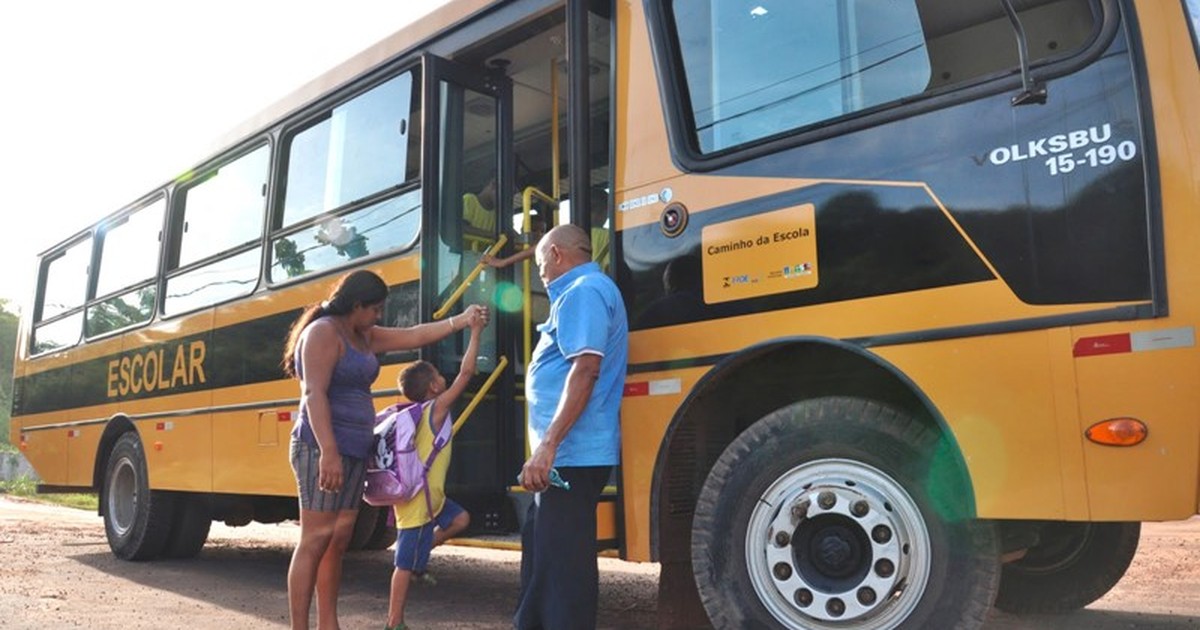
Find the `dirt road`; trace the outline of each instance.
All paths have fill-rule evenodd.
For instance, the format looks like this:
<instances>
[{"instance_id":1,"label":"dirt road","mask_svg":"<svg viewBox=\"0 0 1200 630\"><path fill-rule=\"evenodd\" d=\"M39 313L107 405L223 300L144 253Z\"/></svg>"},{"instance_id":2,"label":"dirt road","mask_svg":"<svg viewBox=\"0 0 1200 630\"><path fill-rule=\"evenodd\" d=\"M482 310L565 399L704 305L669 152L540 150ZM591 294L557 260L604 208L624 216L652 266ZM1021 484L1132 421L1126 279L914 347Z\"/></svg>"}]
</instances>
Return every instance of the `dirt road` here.
<instances>
[{"instance_id":1,"label":"dirt road","mask_svg":"<svg viewBox=\"0 0 1200 630\"><path fill-rule=\"evenodd\" d=\"M131 630L180 628L233 630L286 627L286 569L298 530L294 523L230 528L215 523L208 545L195 560L133 563L116 560L109 552L100 519L92 513L0 496L0 627L17 629L76 628ZM1079 630L1200 628L1200 518L1183 523L1146 525L1141 547L1127 576L1110 594L1087 609L1064 617L1016 618L995 612L986 630L1050 629ZM515 597L519 557L515 552L444 546L435 553L432 569L440 583L415 588L409 610L409 624L419 628L504 628ZM657 566L601 559L601 628L628 630L655 628ZM342 628L353 630L381 627L386 612L390 554L386 552L359 552L347 557L341 607Z\"/></svg>"}]
</instances>

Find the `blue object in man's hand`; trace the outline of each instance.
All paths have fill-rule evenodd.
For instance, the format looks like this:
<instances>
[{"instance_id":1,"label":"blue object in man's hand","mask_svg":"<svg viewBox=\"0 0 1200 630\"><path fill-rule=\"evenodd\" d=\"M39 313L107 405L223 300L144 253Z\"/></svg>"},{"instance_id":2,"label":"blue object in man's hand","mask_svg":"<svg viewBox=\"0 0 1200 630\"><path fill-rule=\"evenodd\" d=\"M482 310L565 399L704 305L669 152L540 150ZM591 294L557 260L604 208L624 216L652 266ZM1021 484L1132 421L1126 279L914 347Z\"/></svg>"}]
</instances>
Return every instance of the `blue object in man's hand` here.
<instances>
[{"instance_id":1,"label":"blue object in man's hand","mask_svg":"<svg viewBox=\"0 0 1200 630\"><path fill-rule=\"evenodd\" d=\"M570 486L569 482L563 479L556 468L551 468L549 475L549 479L550 485L565 490L570 490ZM522 474L518 474L517 479L517 483L523 485Z\"/></svg>"},{"instance_id":2,"label":"blue object in man's hand","mask_svg":"<svg viewBox=\"0 0 1200 630\"><path fill-rule=\"evenodd\" d=\"M570 484L562 478L560 474L556 468L551 468L549 475L549 480L551 485L566 490L570 490Z\"/></svg>"}]
</instances>

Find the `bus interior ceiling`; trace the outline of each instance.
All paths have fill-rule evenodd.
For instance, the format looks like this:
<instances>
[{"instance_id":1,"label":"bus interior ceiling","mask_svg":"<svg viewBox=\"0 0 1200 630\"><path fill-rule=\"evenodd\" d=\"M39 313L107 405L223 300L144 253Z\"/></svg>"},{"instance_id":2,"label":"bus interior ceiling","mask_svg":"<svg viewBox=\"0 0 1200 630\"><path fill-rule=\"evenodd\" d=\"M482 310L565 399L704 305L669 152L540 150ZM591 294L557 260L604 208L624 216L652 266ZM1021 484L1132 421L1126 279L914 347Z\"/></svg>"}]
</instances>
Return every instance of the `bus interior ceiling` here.
<instances>
[{"instance_id":1,"label":"bus interior ceiling","mask_svg":"<svg viewBox=\"0 0 1200 630\"><path fill-rule=\"evenodd\" d=\"M569 197L567 138L568 85L566 10L559 8L535 19L516 26L455 55L454 60L468 66L502 73L513 82L512 122L513 156L515 175L511 208L519 216L521 209L520 192L529 185L560 200ZM610 37L605 20L592 20L589 35L589 95L592 126L591 134L593 154L607 153L610 61ZM558 114L558 182L556 187L552 120ZM609 187L607 169L595 169L590 179L594 186ZM470 102L466 104L467 113L482 116L491 116L490 102L474 111ZM481 147L477 154L485 159L491 155L486 147ZM608 160L605 156L592 162L606 164ZM467 172L474 169L468 156ZM555 93L558 100L556 112L554 101ZM515 217L512 226L520 226Z\"/></svg>"},{"instance_id":2,"label":"bus interior ceiling","mask_svg":"<svg viewBox=\"0 0 1200 630\"><path fill-rule=\"evenodd\" d=\"M957 82L964 77L977 77L1014 67L1012 61L1018 54L1012 26L1001 2L963 2L959 0L919 0L920 23L927 44L930 66L930 89ZM1071 54L1092 35L1094 19L1090 0L1011 0L1024 25L1031 63L1050 58L1057 54ZM993 51L988 55L978 54L979 49ZM973 54L963 54L968 48Z\"/></svg>"}]
</instances>

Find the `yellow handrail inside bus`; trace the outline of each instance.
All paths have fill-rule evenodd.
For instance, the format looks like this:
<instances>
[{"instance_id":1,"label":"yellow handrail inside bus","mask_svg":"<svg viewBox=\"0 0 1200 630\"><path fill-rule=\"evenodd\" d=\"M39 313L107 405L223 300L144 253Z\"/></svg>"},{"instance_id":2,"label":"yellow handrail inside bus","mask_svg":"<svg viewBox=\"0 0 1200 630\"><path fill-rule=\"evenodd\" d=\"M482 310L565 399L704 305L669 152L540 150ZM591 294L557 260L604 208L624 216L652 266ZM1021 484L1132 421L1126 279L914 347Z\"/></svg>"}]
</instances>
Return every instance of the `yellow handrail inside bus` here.
<instances>
[{"instance_id":1,"label":"yellow handrail inside bus","mask_svg":"<svg viewBox=\"0 0 1200 630\"><path fill-rule=\"evenodd\" d=\"M462 295L486 265L481 259L474 268L460 284L447 300L444 305L432 314L432 319L437 320L445 316L450 309L460 299ZM501 234L495 243L491 246L485 254L489 256L494 256L507 241L507 235Z\"/></svg>"},{"instance_id":2,"label":"yellow handrail inside bus","mask_svg":"<svg viewBox=\"0 0 1200 630\"><path fill-rule=\"evenodd\" d=\"M500 356L496 367L455 422L452 428L452 434L456 434L459 429L469 417L483 397L491 388L504 369L507 367L508 361L505 356Z\"/></svg>"},{"instance_id":3,"label":"yellow handrail inside bus","mask_svg":"<svg viewBox=\"0 0 1200 630\"><path fill-rule=\"evenodd\" d=\"M531 336L530 331L532 326L531 301L531 266L528 258L521 262L524 279L523 294L523 349L524 365L528 366L531 356ZM522 232L527 235L532 231L531 216L533 198L537 197L551 205L551 215L548 219L546 226L547 232L553 225L553 221L557 213L559 202L555 199L533 186L529 186L522 191L522 206L523 210L522 225ZM527 249L535 244L523 243L522 250Z\"/></svg>"},{"instance_id":4,"label":"yellow handrail inside bus","mask_svg":"<svg viewBox=\"0 0 1200 630\"><path fill-rule=\"evenodd\" d=\"M523 332L522 337L524 366L527 374L531 356L531 337L532 323L531 266L530 261L527 257L522 263L523 283ZM546 194L532 185L524 189L522 193L522 234L529 235L532 229L531 220L532 203L535 196L551 205L550 215L547 222L547 230L551 227L557 214L559 203L555 198ZM526 405L525 423L527 436L528 424L528 408ZM531 453L526 436L526 459ZM522 250L528 249L532 245L527 242L522 244Z\"/></svg>"}]
</instances>

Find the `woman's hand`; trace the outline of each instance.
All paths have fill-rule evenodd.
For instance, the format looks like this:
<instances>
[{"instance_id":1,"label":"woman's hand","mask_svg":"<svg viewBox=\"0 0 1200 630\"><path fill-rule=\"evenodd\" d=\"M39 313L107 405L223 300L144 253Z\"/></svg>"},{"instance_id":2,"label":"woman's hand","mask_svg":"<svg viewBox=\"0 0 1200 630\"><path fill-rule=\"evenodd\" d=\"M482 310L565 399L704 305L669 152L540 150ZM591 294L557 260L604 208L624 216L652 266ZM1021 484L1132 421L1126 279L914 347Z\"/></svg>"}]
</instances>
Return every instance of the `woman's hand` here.
<instances>
[{"instance_id":1,"label":"woman's hand","mask_svg":"<svg viewBox=\"0 0 1200 630\"><path fill-rule=\"evenodd\" d=\"M344 482L343 474L342 461L339 453L322 450L319 459L319 473L318 486L321 491L334 493L340 491Z\"/></svg>"},{"instance_id":2,"label":"woman's hand","mask_svg":"<svg viewBox=\"0 0 1200 630\"><path fill-rule=\"evenodd\" d=\"M473 328L481 328L486 327L490 319L490 312L487 306L476 304L472 304L463 311L462 316L466 318L467 326Z\"/></svg>"}]
</instances>

